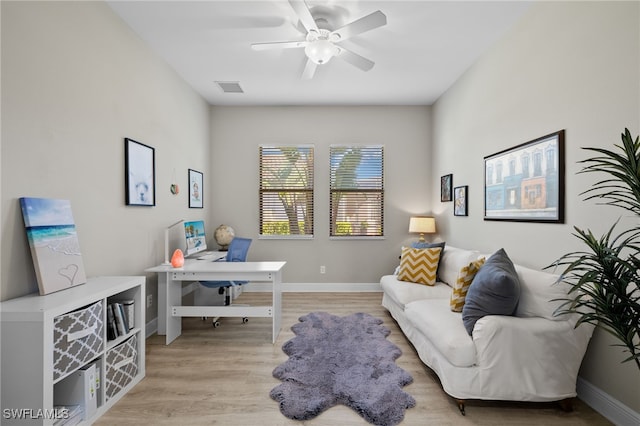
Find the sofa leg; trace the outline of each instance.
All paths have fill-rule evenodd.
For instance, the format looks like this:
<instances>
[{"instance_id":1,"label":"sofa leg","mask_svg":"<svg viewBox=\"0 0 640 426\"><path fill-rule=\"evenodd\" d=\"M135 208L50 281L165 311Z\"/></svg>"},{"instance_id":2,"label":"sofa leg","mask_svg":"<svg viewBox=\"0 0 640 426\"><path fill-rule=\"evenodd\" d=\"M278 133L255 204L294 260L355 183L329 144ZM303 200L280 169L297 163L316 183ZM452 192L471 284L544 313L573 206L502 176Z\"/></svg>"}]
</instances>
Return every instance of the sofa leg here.
<instances>
[{"instance_id":1,"label":"sofa leg","mask_svg":"<svg viewBox=\"0 0 640 426\"><path fill-rule=\"evenodd\" d=\"M466 415L465 410L465 401L460 399L456 399L457 404L461 414L464 416Z\"/></svg>"},{"instance_id":2,"label":"sofa leg","mask_svg":"<svg viewBox=\"0 0 640 426\"><path fill-rule=\"evenodd\" d=\"M572 398L569 398L558 401L558 402L562 410L566 412L572 412L573 410L573 406L572 402L573 402Z\"/></svg>"}]
</instances>

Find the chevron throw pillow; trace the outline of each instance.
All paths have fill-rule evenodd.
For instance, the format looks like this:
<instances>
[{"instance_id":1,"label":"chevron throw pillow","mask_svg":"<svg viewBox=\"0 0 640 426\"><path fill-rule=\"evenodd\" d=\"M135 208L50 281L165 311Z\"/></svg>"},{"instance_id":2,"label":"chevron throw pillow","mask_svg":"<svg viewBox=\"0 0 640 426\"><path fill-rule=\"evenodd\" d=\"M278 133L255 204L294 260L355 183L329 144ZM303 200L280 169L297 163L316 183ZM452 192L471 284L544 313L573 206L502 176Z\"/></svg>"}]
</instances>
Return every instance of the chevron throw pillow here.
<instances>
[{"instance_id":1,"label":"chevron throw pillow","mask_svg":"<svg viewBox=\"0 0 640 426\"><path fill-rule=\"evenodd\" d=\"M417 249L403 246L400 265L397 280L428 285L433 286L436 281L436 274L439 260L442 249L438 247L423 249Z\"/></svg>"},{"instance_id":2,"label":"chevron throw pillow","mask_svg":"<svg viewBox=\"0 0 640 426\"><path fill-rule=\"evenodd\" d=\"M451 294L450 305L451 310L455 312L462 312L467 292L476 274L485 261L485 257L482 257L461 268Z\"/></svg>"}]
</instances>

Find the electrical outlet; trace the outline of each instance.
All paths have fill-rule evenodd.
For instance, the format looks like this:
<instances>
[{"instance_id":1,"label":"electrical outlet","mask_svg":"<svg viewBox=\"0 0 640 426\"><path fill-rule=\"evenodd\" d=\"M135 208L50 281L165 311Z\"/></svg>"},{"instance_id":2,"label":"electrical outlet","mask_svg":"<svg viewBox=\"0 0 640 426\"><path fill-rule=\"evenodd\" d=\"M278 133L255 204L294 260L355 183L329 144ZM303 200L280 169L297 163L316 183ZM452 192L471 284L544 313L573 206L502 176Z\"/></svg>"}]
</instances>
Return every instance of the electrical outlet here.
<instances>
[{"instance_id":1,"label":"electrical outlet","mask_svg":"<svg viewBox=\"0 0 640 426\"><path fill-rule=\"evenodd\" d=\"M147 295L146 307L149 308L153 307L152 306L153 296L154 295L151 294Z\"/></svg>"},{"instance_id":2,"label":"electrical outlet","mask_svg":"<svg viewBox=\"0 0 640 426\"><path fill-rule=\"evenodd\" d=\"M323 264L321 267L320 265L320 272L321 274L325 274L326 272L326 268Z\"/></svg>"}]
</instances>

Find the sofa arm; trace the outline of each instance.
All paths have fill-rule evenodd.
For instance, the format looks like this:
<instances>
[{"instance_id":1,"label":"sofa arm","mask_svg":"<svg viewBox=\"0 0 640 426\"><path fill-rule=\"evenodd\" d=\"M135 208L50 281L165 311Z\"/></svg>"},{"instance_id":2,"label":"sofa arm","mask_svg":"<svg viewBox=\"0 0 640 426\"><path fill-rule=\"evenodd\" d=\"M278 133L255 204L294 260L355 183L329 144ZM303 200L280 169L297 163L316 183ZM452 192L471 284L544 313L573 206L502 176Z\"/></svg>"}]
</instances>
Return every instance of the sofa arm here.
<instances>
[{"instance_id":1,"label":"sofa arm","mask_svg":"<svg viewBox=\"0 0 640 426\"><path fill-rule=\"evenodd\" d=\"M510 381L525 383L531 394L540 396L549 395L550 401L560 395L567 397L576 396L575 388L578 372L594 327L586 323L574 329L574 321L555 321L537 317L526 318L509 316L485 316L476 322L472 335L476 350L478 366L483 375L488 374L494 377L501 376L501 380L506 387ZM525 401L527 395L522 395Z\"/></svg>"}]
</instances>

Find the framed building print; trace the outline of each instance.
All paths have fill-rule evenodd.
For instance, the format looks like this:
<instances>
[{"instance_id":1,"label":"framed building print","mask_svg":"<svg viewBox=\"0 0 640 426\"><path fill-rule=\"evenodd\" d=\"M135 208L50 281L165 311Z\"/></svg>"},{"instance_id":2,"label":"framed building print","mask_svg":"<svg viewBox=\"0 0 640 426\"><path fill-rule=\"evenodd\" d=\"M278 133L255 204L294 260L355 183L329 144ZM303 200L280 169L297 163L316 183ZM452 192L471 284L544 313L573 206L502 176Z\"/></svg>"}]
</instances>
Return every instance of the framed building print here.
<instances>
[{"instance_id":1,"label":"framed building print","mask_svg":"<svg viewBox=\"0 0 640 426\"><path fill-rule=\"evenodd\" d=\"M441 202L445 202L452 201L452 174L448 174L441 177L441 182L440 186L441 190Z\"/></svg>"},{"instance_id":2,"label":"framed building print","mask_svg":"<svg viewBox=\"0 0 640 426\"><path fill-rule=\"evenodd\" d=\"M192 169L188 169L189 196L189 208L203 208L203 173Z\"/></svg>"},{"instance_id":3,"label":"framed building print","mask_svg":"<svg viewBox=\"0 0 640 426\"><path fill-rule=\"evenodd\" d=\"M155 149L146 145L125 137L125 201L126 205L142 206L155 206Z\"/></svg>"},{"instance_id":4,"label":"framed building print","mask_svg":"<svg viewBox=\"0 0 640 426\"><path fill-rule=\"evenodd\" d=\"M454 197L454 216L468 216L468 186L463 186L455 187L453 191Z\"/></svg>"},{"instance_id":5,"label":"framed building print","mask_svg":"<svg viewBox=\"0 0 640 426\"><path fill-rule=\"evenodd\" d=\"M564 223L564 129L489 156L484 158L485 183L485 205L484 220L520 221L557 223Z\"/></svg>"}]
</instances>

